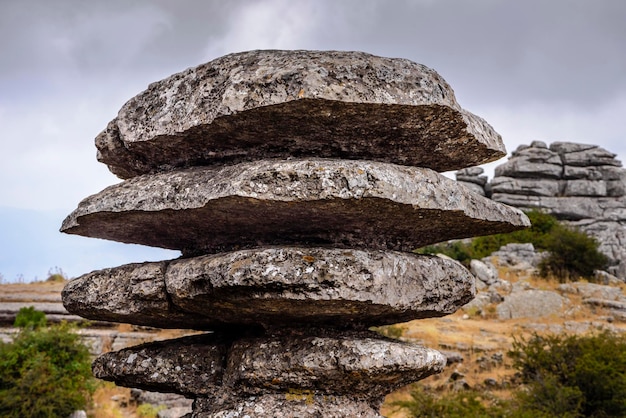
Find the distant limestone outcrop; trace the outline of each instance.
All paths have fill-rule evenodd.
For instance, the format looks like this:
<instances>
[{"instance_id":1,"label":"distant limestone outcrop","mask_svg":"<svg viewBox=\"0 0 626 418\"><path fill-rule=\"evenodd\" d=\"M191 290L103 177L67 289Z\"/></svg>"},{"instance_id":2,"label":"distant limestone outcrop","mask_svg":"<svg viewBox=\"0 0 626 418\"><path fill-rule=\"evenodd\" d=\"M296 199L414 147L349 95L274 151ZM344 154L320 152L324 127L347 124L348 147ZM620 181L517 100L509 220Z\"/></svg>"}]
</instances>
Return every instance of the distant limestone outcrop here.
<instances>
[{"instance_id":1,"label":"distant limestone outcrop","mask_svg":"<svg viewBox=\"0 0 626 418\"><path fill-rule=\"evenodd\" d=\"M614 154L596 145L567 142L554 142L548 146L542 141L534 141L529 145L520 145L512 154L508 161L496 168L493 180L487 183L480 167L473 167L457 172L457 180L480 194L490 196L493 200L525 210L536 209L543 210L595 237L600 243L600 249L612 262L611 272L621 278L626 278L626 171Z\"/></svg>"}]
</instances>

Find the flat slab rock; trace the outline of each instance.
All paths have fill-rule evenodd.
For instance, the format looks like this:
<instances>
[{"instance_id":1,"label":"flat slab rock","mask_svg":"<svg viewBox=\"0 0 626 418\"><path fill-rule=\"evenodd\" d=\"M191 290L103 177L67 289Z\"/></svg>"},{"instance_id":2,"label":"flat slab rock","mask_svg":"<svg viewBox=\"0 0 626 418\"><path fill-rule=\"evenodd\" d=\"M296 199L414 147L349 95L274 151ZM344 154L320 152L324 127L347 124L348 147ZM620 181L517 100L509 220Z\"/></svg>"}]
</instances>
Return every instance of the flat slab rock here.
<instances>
[{"instance_id":1,"label":"flat slab rock","mask_svg":"<svg viewBox=\"0 0 626 418\"><path fill-rule=\"evenodd\" d=\"M82 201L79 206L63 223L61 230L66 233L180 250L187 256L269 245L317 245L345 248L366 248L411 251L422 246L446 240L511 231L529 226L528 218L520 211L474 194L455 182L429 169L366 161L316 159L312 160L266 160L218 168L196 168L134 178L108 188Z\"/></svg>"},{"instance_id":2,"label":"flat slab rock","mask_svg":"<svg viewBox=\"0 0 626 418\"><path fill-rule=\"evenodd\" d=\"M308 328L283 334L239 339L230 343L216 335L205 335L155 342L104 354L96 359L93 366L95 376L121 385L165 392L178 393L193 397L202 396L206 397L223 391L231 393L230 398L239 398L249 395L304 393L320 395L347 395L379 405L386 394L400 387L442 371L447 359L439 352L416 344L387 339L369 331L357 332L330 333L319 335Z\"/></svg>"},{"instance_id":3,"label":"flat slab rock","mask_svg":"<svg viewBox=\"0 0 626 418\"><path fill-rule=\"evenodd\" d=\"M168 170L178 167L247 161L269 158L304 157L324 157L375 160L426 167L439 171L454 170L499 159L506 153L500 136L482 119L460 108L450 87L432 68L403 59L383 58L360 52L318 51L284 51L270 50L231 54L171 76L150 86L123 106L116 117L96 139L99 160L108 165L111 171L122 178Z\"/></svg>"},{"instance_id":4,"label":"flat slab rock","mask_svg":"<svg viewBox=\"0 0 626 418\"><path fill-rule=\"evenodd\" d=\"M228 328L235 324L261 324L267 326L292 326L296 324L325 324L338 327L367 328L374 325L391 324L416 319L441 316L452 313L475 296L474 278L460 263L432 256L395 252L291 247L240 251L165 262L134 264L92 272L69 282L63 291L63 302L69 311L87 318L167 328L190 328L203 329Z\"/></svg>"}]
</instances>

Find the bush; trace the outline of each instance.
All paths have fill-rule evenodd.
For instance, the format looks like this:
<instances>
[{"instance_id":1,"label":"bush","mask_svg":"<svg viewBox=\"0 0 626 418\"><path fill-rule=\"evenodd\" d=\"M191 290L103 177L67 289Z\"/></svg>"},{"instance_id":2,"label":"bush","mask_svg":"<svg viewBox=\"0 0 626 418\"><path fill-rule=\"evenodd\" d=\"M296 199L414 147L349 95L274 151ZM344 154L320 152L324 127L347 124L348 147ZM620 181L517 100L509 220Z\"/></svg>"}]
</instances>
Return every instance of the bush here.
<instances>
[{"instance_id":1,"label":"bush","mask_svg":"<svg viewBox=\"0 0 626 418\"><path fill-rule=\"evenodd\" d=\"M549 237L547 244L549 252L548 256L544 259L540 265L541 274L545 276L552 274L562 281L570 279L576 280L580 277L592 279L594 270L604 269L608 263L607 257L598 251L598 242L593 238L579 231L567 228L563 226L559 226L558 228L554 228Z\"/></svg>"},{"instance_id":2,"label":"bush","mask_svg":"<svg viewBox=\"0 0 626 418\"><path fill-rule=\"evenodd\" d=\"M86 409L91 394L95 388L94 380L91 375L90 356L87 347L81 343L73 327L65 323L45 328L45 314L42 321L40 315L30 307L20 311L16 321L25 324L12 343L0 343L0 416L9 418L40 417L67 417L75 410Z\"/></svg>"},{"instance_id":3,"label":"bush","mask_svg":"<svg viewBox=\"0 0 626 418\"><path fill-rule=\"evenodd\" d=\"M411 399L407 401L394 401L392 405L403 409L411 418L437 418L441 417L454 418L461 418L470 417L477 418L500 417L504 416L504 412L506 407L506 403L492 397L487 393L483 393L475 391L461 391L452 393L446 396L437 396L427 391L418 385L414 385L410 393Z\"/></svg>"},{"instance_id":4,"label":"bush","mask_svg":"<svg viewBox=\"0 0 626 418\"><path fill-rule=\"evenodd\" d=\"M47 320L44 312L38 311L32 306L28 307L21 307L17 314L14 322L14 326L18 328L28 328L37 329L46 326Z\"/></svg>"},{"instance_id":5,"label":"bush","mask_svg":"<svg viewBox=\"0 0 626 418\"><path fill-rule=\"evenodd\" d=\"M589 417L626 416L626 337L606 331L592 336L569 336L565 335L547 336L535 335L528 340L515 340L510 355L514 361L514 365L521 373L522 379L528 386L528 392L520 392L518 400L522 409L542 412L551 416Z\"/></svg>"},{"instance_id":6,"label":"bush","mask_svg":"<svg viewBox=\"0 0 626 418\"><path fill-rule=\"evenodd\" d=\"M442 244L427 246L416 252L429 254L442 253L468 266L472 259L480 259L488 256L503 246L510 243L532 243L535 249L548 251L550 253L539 267L543 276L554 275L562 281L581 277L592 279L594 270L607 268L608 258L598 251L598 244L596 240L582 232L567 227L560 223L554 216L538 211L530 211L526 213L532 224L531 228L510 233L478 237L468 241L453 241Z\"/></svg>"},{"instance_id":7,"label":"bush","mask_svg":"<svg viewBox=\"0 0 626 418\"><path fill-rule=\"evenodd\" d=\"M549 237L553 229L559 225L558 220L551 215L538 211L530 211L526 213L532 223L530 228L505 234L498 234L479 237L470 240L460 241L452 241L447 243L429 246L421 248L416 252L429 254L442 253L467 265L473 259L480 259L486 257L503 246L510 243L532 243L536 249L542 250L546 250L548 246Z\"/></svg>"},{"instance_id":8,"label":"bush","mask_svg":"<svg viewBox=\"0 0 626 418\"><path fill-rule=\"evenodd\" d=\"M626 336L605 331L594 335L582 336L555 335L551 336L534 335L527 340L516 338L509 355L513 360L513 365L518 371L525 386L513 392L513 399L507 401L495 398L489 392L461 391L439 396L425 390L418 385L414 385L410 393L412 399L405 401L396 401L392 405L402 408L411 417L490 417L539 418L622 417L626 416Z\"/></svg>"}]
</instances>

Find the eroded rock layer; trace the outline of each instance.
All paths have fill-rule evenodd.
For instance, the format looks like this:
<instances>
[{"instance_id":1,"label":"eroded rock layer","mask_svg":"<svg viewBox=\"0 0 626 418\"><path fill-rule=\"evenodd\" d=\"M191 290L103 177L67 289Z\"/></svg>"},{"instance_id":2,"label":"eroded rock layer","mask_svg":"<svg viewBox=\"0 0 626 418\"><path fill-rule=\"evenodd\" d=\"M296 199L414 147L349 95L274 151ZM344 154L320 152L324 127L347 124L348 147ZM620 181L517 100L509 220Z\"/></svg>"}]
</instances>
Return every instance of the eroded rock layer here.
<instances>
[{"instance_id":1,"label":"eroded rock layer","mask_svg":"<svg viewBox=\"0 0 626 418\"><path fill-rule=\"evenodd\" d=\"M194 402L193 418L253 417L258 418L273 418L277 417L292 418L310 417L341 418L351 417L358 418L383 418L377 411L379 406L374 406L363 400L358 400L351 396L320 395L305 391L294 390L287 393L277 394L270 394L259 396L249 396L242 398L235 397L228 393L224 393L209 397L199 397Z\"/></svg>"},{"instance_id":2,"label":"eroded rock layer","mask_svg":"<svg viewBox=\"0 0 626 418\"><path fill-rule=\"evenodd\" d=\"M404 59L382 58L359 52L319 51L250 51L225 56L151 84L148 89L126 103L117 116L97 138L98 159L108 165L112 172L123 178L181 167L288 157L321 157L374 160L432 168L437 171L453 170L498 159L506 154L500 136L482 119L460 108L450 87L434 70Z\"/></svg>"},{"instance_id":3,"label":"eroded rock layer","mask_svg":"<svg viewBox=\"0 0 626 418\"><path fill-rule=\"evenodd\" d=\"M350 395L354 399L364 399L373 404L378 404L389 391L441 371L447 361L441 353L418 345L384 338L370 331L352 332L322 331L320 336L310 329L306 332L289 330L283 333L259 337L244 337L233 340L232 335L208 334L146 344L101 355L94 363L93 370L97 377L125 386L136 386L148 389L178 393L193 397L211 395L216 392L227 391L239 399L249 395L280 394L295 392L335 396Z\"/></svg>"},{"instance_id":4,"label":"eroded rock layer","mask_svg":"<svg viewBox=\"0 0 626 418\"><path fill-rule=\"evenodd\" d=\"M219 168L196 168L134 178L108 188L82 201L77 209L64 221L62 230L67 233L180 250L187 256L268 245L324 245L342 248L365 248L410 251L422 246L445 240L510 231L528 226L528 220L522 212L473 194L453 181L428 169L365 161L315 159L311 160L267 160Z\"/></svg>"},{"instance_id":5,"label":"eroded rock layer","mask_svg":"<svg viewBox=\"0 0 626 418\"><path fill-rule=\"evenodd\" d=\"M453 313L475 296L474 277L458 263L436 257L409 253L311 248L268 248L224 253L168 262L135 264L92 272L69 282L63 293L64 304L69 311L88 318L167 328L226 329L238 324L277 326L325 324L334 327L364 328Z\"/></svg>"}]
</instances>

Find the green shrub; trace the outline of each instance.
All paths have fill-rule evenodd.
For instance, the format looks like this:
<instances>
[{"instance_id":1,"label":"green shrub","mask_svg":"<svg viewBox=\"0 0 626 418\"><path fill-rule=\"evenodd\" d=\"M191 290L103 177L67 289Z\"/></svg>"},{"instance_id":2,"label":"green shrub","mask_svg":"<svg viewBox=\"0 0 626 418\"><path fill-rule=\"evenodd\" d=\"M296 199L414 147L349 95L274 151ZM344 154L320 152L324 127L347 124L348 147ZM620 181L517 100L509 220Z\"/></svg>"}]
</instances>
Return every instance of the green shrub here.
<instances>
[{"instance_id":1,"label":"green shrub","mask_svg":"<svg viewBox=\"0 0 626 418\"><path fill-rule=\"evenodd\" d=\"M605 269L609 259L598 251L598 242L584 233L567 227L559 222L554 216L538 211L530 211L526 213L532 224L530 228L510 233L485 236L463 241L453 241L446 243L424 247L417 250L418 253L427 254L442 253L468 266L472 259L480 259L488 256L503 246L510 243L532 243L535 249L549 251L548 255L539 267L543 276L554 275L562 281L581 277L592 279L594 270Z\"/></svg>"},{"instance_id":2,"label":"green shrub","mask_svg":"<svg viewBox=\"0 0 626 418\"><path fill-rule=\"evenodd\" d=\"M49 417L66 417L76 410L86 409L91 394L95 388L94 381L91 375L90 356L87 347L81 343L73 327L65 323L49 327L43 326L39 315L26 308L17 318L27 324L20 331L11 343L0 343L0 416L8 418Z\"/></svg>"},{"instance_id":3,"label":"green shrub","mask_svg":"<svg viewBox=\"0 0 626 418\"><path fill-rule=\"evenodd\" d=\"M460 391L451 393L445 396L439 396L427 391L418 385L414 385L410 393L411 399L406 401L394 401L391 406L402 408L411 418L438 418L442 417L451 418L460 418L473 417L477 418L498 417L505 416L506 402L495 399L486 392L480 392L468 390Z\"/></svg>"},{"instance_id":4,"label":"green shrub","mask_svg":"<svg viewBox=\"0 0 626 418\"><path fill-rule=\"evenodd\" d=\"M496 398L488 392L469 390L437 395L415 384L410 392L411 400L393 402L392 405L401 408L411 417L490 417L537 418L626 417L626 336L606 331L598 334L583 336L557 335L541 336L535 335L526 340L515 337L509 356L513 359L513 367L518 370L524 385L513 392L513 399L507 401Z\"/></svg>"},{"instance_id":5,"label":"green shrub","mask_svg":"<svg viewBox=\"0 0 626 418\"><path fill-rule=\"evenodd\" d=\"M550 235L547 243L548 255L541 263L539 267L542 275L546 276L551 274L557 277L562 281L570 279L576 280L580 277L584 277L588 279L592 279L594 270L604 269L608 263L607 257L598 251L599 244L594 238L590 237L583 233L574 229L570 229L564 226L559 226L558 228L554 228Z\"/></svg>"},{"instance_id":6,"label":"green shrub","mask_svg":"<svg viewBox=\"0 0 626 418\"><path fill-rule=\"evenodd\" d=\"M592 336L571 336L565 335L543 336L535 335L528 340L516 339L509 354L514 359L514 365L520 372L523 380L528 386L528 391L519 393L517 398L522 409L529 411L540 411L550 416L589 417L626 416L626 337L606 331Z\"/></svg>"},{"instance_id":7,"label":"green shrub","mask_svg":"<svg viewBox=\"0 0 626 418\"><path fill-rule=\"evenodd\" d=\"M441 253L446 255L467 265L473 259L480 259L486 257L503 246L510 243L532 243L536 249L543 250L548 248L549 237L553 229L559 225L558 220L551 215L538 211L530 211L526 213L532 223L530 228L505 234L499 234L477 237L470 240L460 241L452 241L442 244L427 246L417 250L418 253L432 254Z\"/></svg>"},{"instance_id":8,"label":"green shrub","mask_svg":"<svg viewBox=\"0 0 626 418\"><path fill-rule=\"evenodd\" d=\"M37 329L46 326L47 322L46 317L44 312L38 311L32 306L28 307L21 307L17 314L14 322L14 326L18 328L28 328Z\"/></svg>"}]
</instances>

